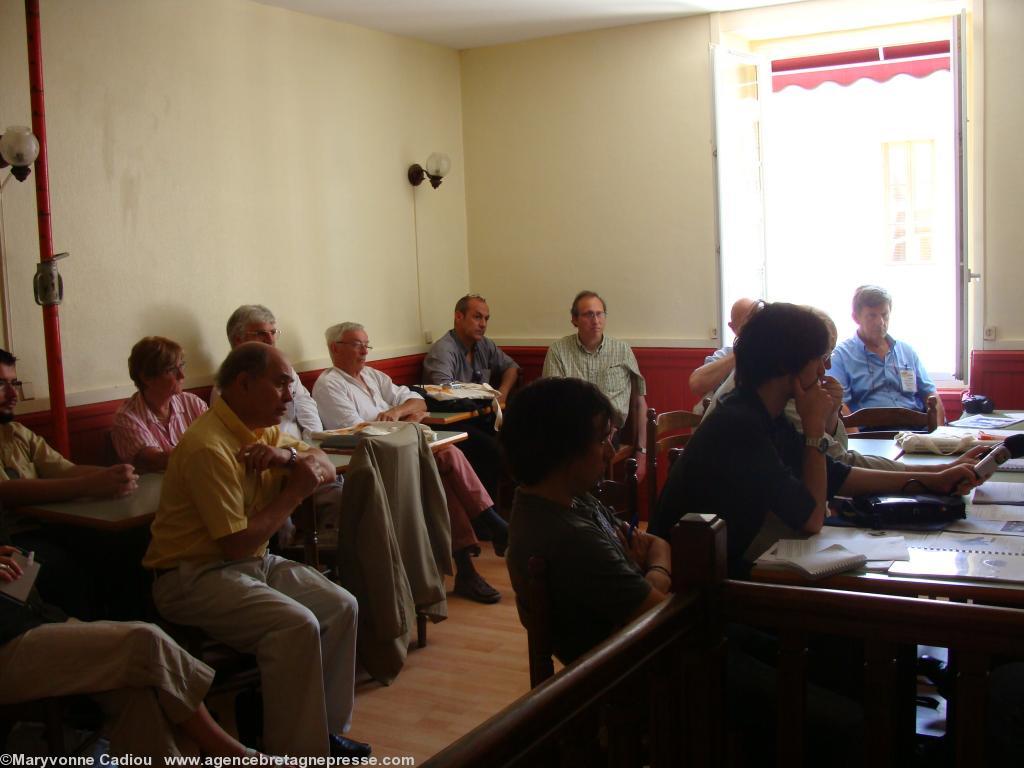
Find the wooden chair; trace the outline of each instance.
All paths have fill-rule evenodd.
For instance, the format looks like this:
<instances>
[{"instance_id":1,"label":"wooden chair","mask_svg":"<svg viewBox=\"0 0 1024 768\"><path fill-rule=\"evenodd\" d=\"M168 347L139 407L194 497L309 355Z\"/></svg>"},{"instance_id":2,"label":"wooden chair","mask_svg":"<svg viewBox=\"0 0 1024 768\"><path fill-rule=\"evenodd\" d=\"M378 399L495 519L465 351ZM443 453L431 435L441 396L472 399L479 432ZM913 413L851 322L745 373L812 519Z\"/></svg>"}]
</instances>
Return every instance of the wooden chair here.
<instances>
[{"instance_id":1,"label":"wooden chair","mask_svg":"<svg viewBox=\"0 0 1024 768\"><path fill-rule=\"evenodd\" d=\"M862 408L848 415L840 416L846 429L855 428L859 429L853 436L878 439L891 438L900 430L933 432L938 426L937 396L932 395L927 400L927 412L921 412L910 409L892 407Z\"/></svg>"},{"instance_id":2,"label":"wooden chair","mask_svg":"<svg viewBox=\"0 0 1024 768\"><path fill-rule=\"evenodd\" d=\"M694 429L700 424L701 416L688 411L667 411L659 414L651 407L647 412L647 478L649 514L653 515L656 508L658 493L658 465L661 454L666 453L672 449L684 447L690 438Z\"/></svg>"},{"instance_id":3,"label":"wooden chair","mask_svg":"<svg viewBox=\"0 0 1024 768\"><path fill-rule=\"evenodd\" d=\"M550 618L550 604L547 587L547 564L545 558L534 556L528 560L528 578L527 589L529 605L529 612L524 612L528 638L528 647L530 680L531 688L535 688L554 674L554 665L552 657L552 648Z\"/></svg>"},{"instance_id":4,"label":"wooden chair","mask_svg":"<svg viewBox=\"0 0 1024 768\"><path fill-rule=\"evenodd\" d=\"M611 507L619 518L635 525L639 518L638 485L638 461L634 458L630 458L625 461L623 481L602 480L596 486L594 495L605 505Z\"/></svg>"}]
</instances>

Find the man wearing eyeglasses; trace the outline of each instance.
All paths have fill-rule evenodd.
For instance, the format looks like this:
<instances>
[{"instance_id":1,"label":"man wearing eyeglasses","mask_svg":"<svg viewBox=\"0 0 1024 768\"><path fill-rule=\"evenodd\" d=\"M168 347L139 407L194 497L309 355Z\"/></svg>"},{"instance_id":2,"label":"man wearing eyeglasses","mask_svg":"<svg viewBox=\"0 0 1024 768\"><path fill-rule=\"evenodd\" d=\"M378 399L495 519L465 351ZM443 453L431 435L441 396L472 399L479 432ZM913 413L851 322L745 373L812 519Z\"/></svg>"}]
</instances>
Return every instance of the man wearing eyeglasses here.
<instances>
[{"instance_id":1,"label":"man wearing eyeglasses","mask_svg":"<svg viewBox=\"0 0 1024 768\"><path fill-rule=\"evenodd\" d=\"M107 498L127 496L136 490L138 478L131 464L120 464L110 467L77 465L67 460L42 438L13 420L21 386L15 367L16 357L0 348L0 504L8 510L16 506L70 500L83 497ZM5 520L0 514L0 528L7 528L14 544L27 550L36 550L38 559L47 565L40 571L39 584L52 602L68 613L81 618L99 617L98 586L95 581L96 552L83 545L84 537L81 531L28 518Z\"/></svg>"},{"instance_id":2,"label":"man wearing eyeglasses","mask_svg":"<svg viewBox=\"0 0 1024 768\"><path fill-rule=\"evenodd\" d=\"M542 377L561 377L582 379L595 385L611 402L615 413L614 426L620 429L628 424L629 428L619 435L621 442L635 446L638 454L645 454L646 431L645 416L646 408L646 385L633 352L627 343L605 335L604 331L607 314L606 302L596 292L585 290L576 295L571 308L571 321L578 331L551 344L545 358Z\"/></svg>"},{"instance_id":3,"label":"man wearing eyeglasses","mask_svg":"<svg viewBox=\"0 0 1024 768\"><path fill-rule=\"evenodd\" d=\"M233 349L246 342L256 341L275 346L280 335L275 316L267 307L257 304L239 306L232 314L227 323L227 336ZM287 410L279 425L282 432L296 439L308 440L312 432L323 431L322 423L315 403L309 392L302 383L296 371L292 368L291 400L287 405ZM215 390L211 400L217 398Z\"/></svg>"},{"instance_id":4,"label":"man wearing eyeglasses","mask_svg":"<svg viewBox=\"0 0 1024 768\"><path fill-rule=\"evenodd\" d=\"M384 373L366 365L370 345L365 328L359 323L346 322L329 327L324 334L334 367L324 370L313 387L313 396L320 410L325 427L332 429L347 427L369 421L420 421L428 412L421 396L404 386L397 385ZM456 594L481 603L497 603L501 594L485 581L475 569L471 559L481 551L471 521L476 521L490 532L496 553L503 556L507 539L507 526L494 509L493 501L465 456L454 446L436 452L434 457L444 488L452 539L451 543L456 569L454 590Z\"/></svg>"}]
</instances>

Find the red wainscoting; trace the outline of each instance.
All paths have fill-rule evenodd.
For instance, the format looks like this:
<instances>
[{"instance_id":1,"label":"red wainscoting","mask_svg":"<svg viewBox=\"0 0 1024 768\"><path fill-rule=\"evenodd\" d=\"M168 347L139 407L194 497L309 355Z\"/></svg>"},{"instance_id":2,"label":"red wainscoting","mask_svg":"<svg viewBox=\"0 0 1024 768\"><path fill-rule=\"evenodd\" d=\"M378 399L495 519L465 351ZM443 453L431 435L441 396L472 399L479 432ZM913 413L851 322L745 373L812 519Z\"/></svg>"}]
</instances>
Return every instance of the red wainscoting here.
<instances>
[{"instance_id":1,"label":"red wainscoting","mask_svg":"<svg viewBox=\"0 0 1024 768\"><path fill-rule=\"evenodd\" d=\"M985 395L992 399L997 409L1024 409L1024 351L992 351L974 350L971 355L970 392Z\"/></svg>"},{"instance_id":2,"label":"red wainscoting","mask_svg":"<svg viewBox=\"0 0 1024 768\"><path fill-rule=\"evenodd\" d=\"M692 408L696 402L687 385L689 375L712 350L703 348L635 348L638 363L647 383L649 405L659 411ZM1024 351L976 351L972 353L971 376L971 391L992 397L998 408L1024 409ZM72 460L78 463L109 463L114 460L108 434L121 399L68 408ZM420 382L423 353L372 362L373 366L386 373L398 383L408 385ZM522 366L523 381L527 383L539 377L547 347L504 347L506 352ZM49 411L43 411L18 417L20 422L47 439L51 438ZM959 392L941 392L948 419L955 419L960 413ZM302 382L311 389L321 370L301 372ZM208 401L211 387L204 386L188 390Z\"/></svg>"},{"instance_id":3,"label":"red wainscoting","mask_svg":"<svg viewBox=\"0 0 1024 768\"><path fill-rule=\"evenodd\" d=\"M667 410L690 410L697 404L697 397L689 392L688 379L693 370L703 364L706 356L715 350L702 348L634 348L640 370L646 380L648 405L660 412ZM502 349L521 366L524 383L528 383L540 377L547 348L538 346L509 347Z\"/></svg>"}]
</instances>

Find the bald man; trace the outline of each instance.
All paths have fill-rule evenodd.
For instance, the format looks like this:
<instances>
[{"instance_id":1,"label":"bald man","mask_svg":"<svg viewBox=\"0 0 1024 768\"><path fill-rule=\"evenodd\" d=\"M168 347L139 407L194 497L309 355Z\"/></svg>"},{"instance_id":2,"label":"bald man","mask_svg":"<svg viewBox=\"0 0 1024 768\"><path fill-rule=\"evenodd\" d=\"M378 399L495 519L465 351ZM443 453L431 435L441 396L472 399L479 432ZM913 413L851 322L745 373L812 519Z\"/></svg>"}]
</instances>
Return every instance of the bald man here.
<instances>
[{"instance_id":1,"label":"bald man","mask_svg":"<svg viewBox=\"0 0 1024 768\"><path fill-rule=\"evenodd\" d=\"M693 372L689 379L689 388L700 400L712 393L720 386L734 369L735 363L732 346L725 346L706 358L704 364ZM734 302L731 309L729 327L737 337L757 304L756 300L742 296Z\"/></svg>"}]
</instances>

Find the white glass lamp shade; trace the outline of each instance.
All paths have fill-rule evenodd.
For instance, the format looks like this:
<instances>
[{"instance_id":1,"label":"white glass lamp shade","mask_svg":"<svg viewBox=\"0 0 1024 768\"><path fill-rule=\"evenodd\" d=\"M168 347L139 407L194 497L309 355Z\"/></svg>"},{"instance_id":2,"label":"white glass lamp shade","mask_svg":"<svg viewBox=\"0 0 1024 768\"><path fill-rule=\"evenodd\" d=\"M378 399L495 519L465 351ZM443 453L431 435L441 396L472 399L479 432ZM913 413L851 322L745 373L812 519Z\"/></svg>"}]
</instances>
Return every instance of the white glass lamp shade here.
<instances>
[{"instance_id":1,"label":"white glass lamp shade","mask_svg":"<svg viewBox=\"0 0 1024 768\"><path fill-rule=\"evenodd\" d=\"M36 138L28 127L20 126L7 127L0 139L0 154L5 162L13 166L29 166L35 161L39 153L39 144Z\"/></svg>"},{"instance_id":2,"label":"white glass lamp shade","mask_svg":"<svg viewBox=\"0 0 1024 768\"><path fill-rule=\"evenodd\" d=\"M448 155L443 153L434 152L426 159L425 170L429 176L443 178L449 174L451 167L451 161Z\"/></svg>"}]
</instances>

